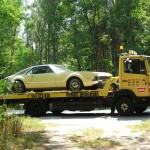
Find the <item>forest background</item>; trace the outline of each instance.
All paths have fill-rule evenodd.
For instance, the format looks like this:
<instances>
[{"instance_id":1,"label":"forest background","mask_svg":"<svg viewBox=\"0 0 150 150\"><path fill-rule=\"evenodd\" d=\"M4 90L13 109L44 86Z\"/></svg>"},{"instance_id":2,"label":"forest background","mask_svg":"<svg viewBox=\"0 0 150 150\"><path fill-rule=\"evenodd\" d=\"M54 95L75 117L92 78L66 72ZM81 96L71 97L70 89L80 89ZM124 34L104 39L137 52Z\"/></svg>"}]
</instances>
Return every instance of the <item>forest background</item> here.
<instances>
[{"instance_id":1,"label":"forest background","mask_svg":"<svg viewBox=\"0 0 150 150\"><path fill-rule=\"evenodd\" d=\"M136 50L140 54L150 55L150 0L35 0L30 6L26 0L0 0L0 76L3 77L33 65L52 63L61 64L73 70L80 70L103 71L109 72L114 75L118 75L118 62L119 46L122 45L125 47L125 53L130 49Z\"/></svg>"}]
</instances>

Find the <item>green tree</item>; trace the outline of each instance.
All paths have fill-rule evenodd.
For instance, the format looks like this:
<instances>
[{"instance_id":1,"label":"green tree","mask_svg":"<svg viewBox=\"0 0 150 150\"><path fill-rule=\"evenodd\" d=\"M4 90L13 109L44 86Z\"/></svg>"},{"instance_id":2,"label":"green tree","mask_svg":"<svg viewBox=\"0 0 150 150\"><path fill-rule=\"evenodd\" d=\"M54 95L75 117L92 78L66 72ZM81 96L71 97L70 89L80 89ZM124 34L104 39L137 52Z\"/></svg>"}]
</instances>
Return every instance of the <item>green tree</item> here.
<instances>
[{"instance_id":1,"label":"green tree","mask_svg":"<svg viewBox=\"0 0 150 150\"><path fill-rule=\"evenodd\" d=\"M15 52L15 42L17 37L18 29L20 23L21 15L21 0L1 0L0 3L0 56L1 58L0 63L0 67L1 71L5 69L6 65L9 71L11 71L12 67L13 56Z\"/></svg>"},{"instance_id":2,"label":"green tree","mask_svg":"<svg viewBox=\"0 0 150 150\"><path fill-rule=\"evenodd\" d=\"M80 1L76 0L72 1L64 0L58 0L54 1L50 0L36 0L32 7L31 5L32 15L26 16L26 37L27 47L32 51L31 55L35 54L39 56L37 61L41 64L44 60L45 63L61 63L68 66L74 70L88 70L107 71L111 72L113 69L113 74L116 75L118 71L118 62L119 46L124 45L126 52L128 48L129 49L134 49L141 53L149 54L149 48L150 38L149 33L150 29L149 24L150 10L149 12L150 0L106 0L84 0Z\"/></svg>"}]
</instances>

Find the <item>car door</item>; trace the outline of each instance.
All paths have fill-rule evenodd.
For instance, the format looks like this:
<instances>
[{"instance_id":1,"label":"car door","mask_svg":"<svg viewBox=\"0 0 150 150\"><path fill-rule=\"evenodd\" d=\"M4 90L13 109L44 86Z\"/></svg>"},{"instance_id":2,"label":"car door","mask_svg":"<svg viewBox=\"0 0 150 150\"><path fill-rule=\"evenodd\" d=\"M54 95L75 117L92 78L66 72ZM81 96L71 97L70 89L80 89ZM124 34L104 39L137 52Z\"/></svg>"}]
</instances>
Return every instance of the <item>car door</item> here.
<instances>
[{"instance_id":1,"label":"car door","mask_svg":"<svg viewBox=\"0 0 150 150\"><path fill-rule=\"evenodd\" d=\"M49 66L39 66L32 68L27 74L27 76L30 76L30 81L29 83L31 88L35 89L50 88L55 88L56 84L55 86L55 73L51 70Z\"/></svg>"}]
</instances>

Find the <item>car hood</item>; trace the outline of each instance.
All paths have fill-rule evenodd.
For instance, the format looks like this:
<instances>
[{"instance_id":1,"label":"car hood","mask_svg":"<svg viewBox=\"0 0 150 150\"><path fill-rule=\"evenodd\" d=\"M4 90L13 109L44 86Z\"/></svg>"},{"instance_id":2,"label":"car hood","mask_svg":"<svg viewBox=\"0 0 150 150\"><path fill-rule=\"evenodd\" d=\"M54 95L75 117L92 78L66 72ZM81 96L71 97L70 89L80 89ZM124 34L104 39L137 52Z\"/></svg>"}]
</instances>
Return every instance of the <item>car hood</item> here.
<instances>
[{"instance_id":1,"label":"car hood","mask_svg":"<svg viewBox=\"0 0 150 150\"><path fill-rule=\"evenodd\" d=\"M107 76L111 77L113 75L111 73L105 72L98 72L92 71L94 72L90 71L77 71L75 72L80 74L81 73L82 74L87 73L85 74L90 73L91 73L95 74L99 76Z\"/></svg>"}]
</instances>

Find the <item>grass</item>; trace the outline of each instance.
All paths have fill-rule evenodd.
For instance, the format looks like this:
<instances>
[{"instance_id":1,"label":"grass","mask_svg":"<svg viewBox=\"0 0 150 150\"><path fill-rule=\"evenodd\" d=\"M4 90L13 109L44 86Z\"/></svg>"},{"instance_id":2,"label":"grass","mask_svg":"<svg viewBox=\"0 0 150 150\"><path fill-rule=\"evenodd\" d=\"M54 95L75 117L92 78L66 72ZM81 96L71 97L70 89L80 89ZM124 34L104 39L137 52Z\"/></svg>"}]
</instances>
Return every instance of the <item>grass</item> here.
<instances>
[{"instance_id":1,"label":"grass","mask_svg":"<svg viewBox=\"0 0 150 150\"><path fill-rule=\"evenodd\" d=\"M15 115L6 117L5 118L0 124L0 149L12 150L13 149L18 149L20 150L29 149L31 150L36 148L34 147L39 147L40 140L42 139L42 131L44 131L45 127L43 124L41 124L39 120L34 118L26 117L19 117Z\"/></svg>"},{"instance_id":2,"label":"grass","mask_svg":"<svg viewBox=\"0 0 150 150\"><path fill-rule=\"evenodd\" d=\"M34 131L32 132L43 131L45 129L45 125L44 125L41 123L40 122L37 118L26 117L22 117L21 119L23 124L23 130L27 132L31 132Z\"/></svg>"},{"instance_id":3,"label":"grass","mask_svg":"<svg viewBox=\"0 0 150 150\"><path fill-rule=\"evenodd\" d=\"M144 137L149 137L150 131L150 120L145 120L147 121L143 121L141 124L137 125L127 126L132 129L132 132L141 132Z\"/></svg>"},{"instance_id":4,"label":"grass","mask_svg":"<svg viewBox=\"0 0 150 150\"><path fill-rule=\"evenodd\" d=\"M84 130L82 130L80 135L74 134L75 135L71 136L71 140L76 143L78 143L76 144L80 147L88 148L86 147L97 148L95 147L103 148L101 147L106 148L114 147L118 145L119 145L119 144L105 138L102 138L102 134L104 133L103 130L96 129L92 128L88 128Z\"/></svg>"}]
</instances>

